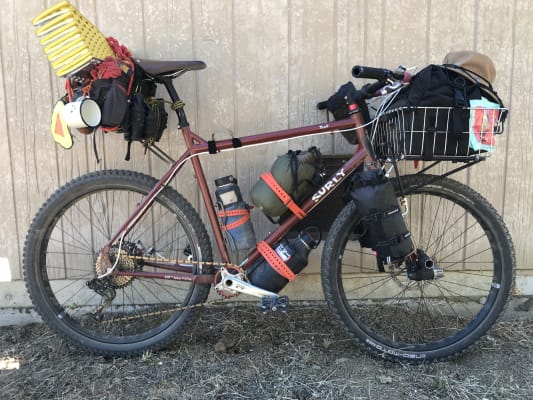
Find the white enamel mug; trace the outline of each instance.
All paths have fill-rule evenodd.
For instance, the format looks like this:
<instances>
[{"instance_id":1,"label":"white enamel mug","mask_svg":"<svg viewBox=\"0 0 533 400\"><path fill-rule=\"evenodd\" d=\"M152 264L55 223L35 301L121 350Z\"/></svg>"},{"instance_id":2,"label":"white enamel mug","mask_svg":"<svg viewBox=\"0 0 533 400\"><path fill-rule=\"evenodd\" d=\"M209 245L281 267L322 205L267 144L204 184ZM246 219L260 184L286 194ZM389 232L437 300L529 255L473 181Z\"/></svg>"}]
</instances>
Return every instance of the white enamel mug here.
<instances>
[{"instance_id":1,"label":"white enamel mug","mask_svg":"<svg viewBox=\"0 0 533 400\"><path fill-rule=\"evenodd\" d=\"M87 97L81 97L75 101L66 104L63 109L62 115L63 119L68 126L72 128L81 128L88 127L93 128L98 126L101 121L101 110L97 103L93 100Z\"/></svg>"}]
</instances>

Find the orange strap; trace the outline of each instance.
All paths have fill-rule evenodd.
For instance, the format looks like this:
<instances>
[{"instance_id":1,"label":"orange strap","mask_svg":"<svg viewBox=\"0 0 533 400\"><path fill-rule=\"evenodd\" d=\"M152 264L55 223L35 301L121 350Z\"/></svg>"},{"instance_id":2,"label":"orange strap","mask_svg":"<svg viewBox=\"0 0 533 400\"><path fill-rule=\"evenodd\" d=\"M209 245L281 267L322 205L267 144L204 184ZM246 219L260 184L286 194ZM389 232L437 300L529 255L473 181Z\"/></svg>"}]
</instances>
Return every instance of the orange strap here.
<instances>
[{"instance_id":1,"label":"orange strap","mask_svg":"<svg viewBox=\"0 0 533 400\"><path fill-rule=\"evenodd\" d=\"M261 173L260 177L289 210L294 214L297 218L302 219L306 217L306 212L299 207L290 196L278 183L274 177L270 172L266 172L262 174Z\"/></svg>"},{"instance_id":2,"label":"orange strap","mask_svg":"<svg viewBox=\"0 0 533 400\"><path fill-rule=\"evenodd\" d=\"M279 256L274 249L273 249L264 241L260 241L262 242L257 243L257 250L276 272L283 277L289 280L289 281L293 281L296 277L296 275Z\"/></svg>"},{"instance_id":3,"label":"orange strap","mask_svg":"<svg viewBox=\"0 0 533 400\"><path fill-rule=\"evenodd\" d=\"M243 216L235 221L231 223L226 225L221 226L226 230L231 230L247 222L250 218L250 212L246 209L239 209L235 210L218 211L217 215L219 218L239 216Z\"/></svg>"}]
</instances>

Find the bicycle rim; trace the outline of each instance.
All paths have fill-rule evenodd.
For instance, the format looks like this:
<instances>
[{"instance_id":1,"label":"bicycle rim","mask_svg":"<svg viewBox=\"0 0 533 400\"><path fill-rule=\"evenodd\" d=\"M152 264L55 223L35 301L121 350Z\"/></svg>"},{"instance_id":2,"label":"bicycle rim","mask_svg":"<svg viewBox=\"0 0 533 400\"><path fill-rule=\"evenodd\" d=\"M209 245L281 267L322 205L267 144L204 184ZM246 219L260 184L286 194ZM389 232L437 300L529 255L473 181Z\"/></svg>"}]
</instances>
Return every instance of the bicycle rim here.
<instances>
[{"instance_id":1,"label":"bicycle rim","mask_svg":"<svg viewBox=\"0 0 533 400\"><path fill-rule=\"evenodd\" d=\"M62 189L45 205L36 218L26 246L26 255L35 254L34 266L32 256L28 257L27 275L28 285L33 300L46 321L67 338L95 352L106 354L135 354L147 349L159 347L172 339L175 332L189 321L191 312L177 308L205 301L210 286L177 281L126 276L111 276L98 291L87 285L98 275L105 273L99 256L103 247L155 183L153 179L140 174L127 173L117 176L97 173L77 179L75 184ZM163 272L145 260L210 260L210 247L206 247L206 233L199 229L192 209L184 199L172 190L166 190L156 198L152 207L122 241L114 244L110 252L110 257L117 270L128 272Z\"/></svg>"},{"instance_id":2,"label":"bicycle rim","mask_svg":"<svg viewBox=\"0 0 533 400\"><path fill-rule=\"evenodd\" d=\"M349 331L370 349L390 358L418 360L446 358L464 350L490 328L505 305L511 287L514 259L509 236L500 218L495 211L481 196L459 183L447 179L418 189L407 196L409 212L405 219L416 247L432 258L435 268L442 270L436 279L417 281L408 278L405 264L385 266L385 272L378 272L376 258L371 249L362 248L352 233L357 227L353 205L346 211L342 225L337 227L341 231L329 257L329 263L336 263L326 275L326 296L337 310L337 316ZM412 176L402 179L407 191L422 181L423 177Z\"/></svg>"}]
</instances>

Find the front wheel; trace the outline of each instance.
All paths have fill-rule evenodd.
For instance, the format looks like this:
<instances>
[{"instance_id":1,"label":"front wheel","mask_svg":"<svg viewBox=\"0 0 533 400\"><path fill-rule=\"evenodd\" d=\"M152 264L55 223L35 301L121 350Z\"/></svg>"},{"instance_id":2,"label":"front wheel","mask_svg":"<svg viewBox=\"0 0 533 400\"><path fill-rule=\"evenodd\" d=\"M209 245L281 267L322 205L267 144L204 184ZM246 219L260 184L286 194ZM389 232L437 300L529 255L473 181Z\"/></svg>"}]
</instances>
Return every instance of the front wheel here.
<instances>
[{"instance_id":1,"label":"front wheel","mask_svg":"<svg viewBox=\"0 0 533 400\"><path fill-rule=\"evenodd\" d=\"M336 218L326 241L322 258L322 281L326 299L336 318L352 337L369 350L386 358L397 360L428 361L449 358L466 350L493 325L504 308L513 284L515 260L514 251L510 236L501 218L493 207L480 195L468 187L451 179L443 178L424 186L417 187L432 177L427 175L409 175L401 178L409 210L405 220L417 250L430 257L435 273L424 279L409 279L405 263L386 265L384 272L379 272L376 259L371 249L362 248L354 233L358 231L359 221L355 204L351 201Z\"/></svg>"},{"instance_id":2,"label":"front wheel","mask_svg":"<svg viewBox=\"0 0 533 400\"><path fill-rule=\"evenodd\" d=\"M100 257L103 248L141 201L157 183L155 179L136 172L115 170L95 172L78 178L62 187L43 205L31 225L24 247L24 271L28 290L33 303L45 322L69 341L91 352L109 356L129 356L160 348L173 340L192 323L199 309L190 307L206 301L210 285L129 275L128 272L161 273L160 261L184 260L192 265L193 272L204 273L202 261L212 261L212 254L208 234L198 215L189 203L173 189L167 187L157 195L153 205L123 239L113 244L109 252L111 261L122 275L115 274L103 279L95 279L106 272Z\"/></svg>"}]
</instances>

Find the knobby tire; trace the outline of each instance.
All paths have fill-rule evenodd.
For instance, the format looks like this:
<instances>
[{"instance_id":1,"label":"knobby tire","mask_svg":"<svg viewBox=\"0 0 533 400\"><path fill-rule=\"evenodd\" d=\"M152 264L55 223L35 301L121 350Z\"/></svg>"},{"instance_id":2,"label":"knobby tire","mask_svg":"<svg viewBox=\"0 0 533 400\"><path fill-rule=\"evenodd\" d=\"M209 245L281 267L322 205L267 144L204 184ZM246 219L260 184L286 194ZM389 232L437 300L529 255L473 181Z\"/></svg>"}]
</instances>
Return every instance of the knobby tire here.
<instances>
[{"instance_id":1,"label":"knobby tire","mask_svg":"<svg viewBox=\"0 0 533 400\"><path fill-rule=\"evenodd\" d=\"M202 303L207 299L210 285L159 279L116 277L108 281L104 294L114 298L100 313L92 315L104 297L86 285L97 275L98 257L102 249L140 201L158 183L154 178L135 172L120 170L93 172L73 180L56 191L44 204L32 222L24 247L24 272L28 291L37 310L45 322L67 340L93 353L109 356L132 356L164 347L173 341L193 323L199 312L199 308L175 310L179 308ZM167 187L157 196L154 204L122 242L121 254L161 258L212 261L212 250L207 232L198 215L189 202L173 189ZM157 271L148 264L137 260L120 261L117 269L129 271ZM203 273L206 267L196 264L196 272ZM118 244L111 249L115 256L119 253Z\"/></svg>"},{"instance_id":2,"label":"knobby tire","mask_svg":"<svg viewBox=\"0 0 533 400\"><path fill-rule=\"evenodd\" d=\"M467 186L445 177L420 188L415 188L432 178L428 175L410 175L402 177L402 184L408 200L409 211L405 219L416 247L425 251L433 260L436 267L442 268L444 276L438 279L417 281L408 279L404 264L395 267L385 266L385 272L378 272L376 258L371 249L362 248L354 232L361 232L355 202L350 202L337 217L326 240L322 257L322 282L326 300L339 323L364 348L387 359L420 362L451 358L464 352L494 324L504 308L509 297L514 279L515 255L509 232L495 209L479 194Z\"/></svg>"}]
</instances>

